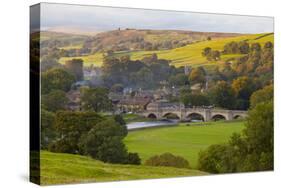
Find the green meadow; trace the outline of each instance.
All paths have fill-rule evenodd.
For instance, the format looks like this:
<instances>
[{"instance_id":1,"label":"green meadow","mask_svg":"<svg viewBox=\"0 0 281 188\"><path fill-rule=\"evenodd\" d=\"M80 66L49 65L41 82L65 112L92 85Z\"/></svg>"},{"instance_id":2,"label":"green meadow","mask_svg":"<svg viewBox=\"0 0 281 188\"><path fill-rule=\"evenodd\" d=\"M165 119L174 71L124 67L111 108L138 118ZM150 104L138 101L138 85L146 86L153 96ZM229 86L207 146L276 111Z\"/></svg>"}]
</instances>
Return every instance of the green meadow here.
<instances>
[{"instance_id":1,"label":"green meadow","mask_svg":"<svg viewBox=\"0 0 281 188\"><path fill-rule=\"evenodd\" d=\"M157 178L178 177L187 176L191 176L206 175L207 173L195 170L178 168L166 167L155 167L140 165L125 165L107 164L100 161L94 160L89 157L78 155L57 153L53 153L45 151L42 151L40 155L41 171L41 185L54 184L79 183L111 181L130 180L142 179Z\"/></svg>"},{"instance_id":2,"label":"green meadow","mask_svg":"<svg viewBox=\"0 0 281 188\"><path fill-rule=\"evenodd\" d=\"M196 168L197 165L198 153L202 150L213 144L218 144L227 142L232 134L236 132L240 133L244 126L244 121L221 121L217 122L191 123L189 127L184 124L181 124L177 126L156 128L151 128L129 132L128 136L125 138L125 142L130 152L138 152L143 162L151 156L161 154L167 152L184 157L188 160L192 168Z\"/></svg>"},{"instance_id":3,"label":"green meadow","mask_svg":"<svg viewBox=\"0 0 281 188\"><path fill-rule=\"evenodd\" d=\"M188 65L196 67L197 66L204 66L210 68L217 64L225 61L232 58L241 56L241 54L229 54L221 56L221 61L216 62L208 61L202 55L202 51L205 47L209 47L215 50L223 50L224 45L229 42L234 41L238 42L241 41L247 41L249 44L258 42L262 45L268 41L274 42L274 38L273 34L264 33L262 34L253 34L243 35L235 37L219 38L208 41L202 41L187 45L186 46L169 50L145 51L127 51L115 52L115 56L117 57L125 55L129 55L132 60L140 59L153 53L157 54L159 58L171 60L171 64L175 65L177 67ZM84 60L85 66L88 66L92 64L96 66L101 66L103 58L102 53L97 53L86 56L74 57L76 58L80 58ZM60 63L64 64L68 60L73 59L73 57L64 57L60 59Z\"/></svg>"},{"instance_id":4,"label":"green meadow","mask_svg":"<svg viewBox=\"0 0 281 188\"><path fill-rule=\"evenodd\" d=\"M229 122L221 121L219 122L192 123L188 127L184 122L176 126L168 127L151 128L133 131L130 131L128 135L125 139L125 142L130 152L138 152L142 160L142 162L153 155L160 154L167 152L184 157L189 161L192 168L196 168L198 152L213 144L226 143L233 132L242 132L244 121L235 121ZM40 157L41 167L41 185L54 184L77 183L129 180L174 177L206 175L207 173L192 169L188 169L168 167L156 167L141 165L125 165L104 163L86 156L76 155L72 154L54 153L45 151L41 151Z\"/></svg>"}]
</instances>

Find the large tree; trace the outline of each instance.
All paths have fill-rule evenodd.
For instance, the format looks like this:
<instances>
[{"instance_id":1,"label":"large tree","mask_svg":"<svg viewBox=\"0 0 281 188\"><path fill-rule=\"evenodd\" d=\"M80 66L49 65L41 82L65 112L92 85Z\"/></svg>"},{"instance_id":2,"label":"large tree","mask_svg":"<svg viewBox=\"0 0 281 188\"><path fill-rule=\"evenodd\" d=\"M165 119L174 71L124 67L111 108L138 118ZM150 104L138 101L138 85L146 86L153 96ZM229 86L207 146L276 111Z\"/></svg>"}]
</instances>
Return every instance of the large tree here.
<instances>
[{"instance_id":1,"label":"large tree","mask_svg":"<svg viewBox=\"0 0 281 188\"><path fill-rule=\"evenodd\" d=\"M98 123L104 120L104 118L94 112L74 112L64 111L60 111L56 113L54 122L54 126L57 133L60 137L60 138L49 145L49 149L54 152L71 153L78 153L79 151L78 145L79 139Z\"/></svg>"},{"instance_id":2,"label":"large tree","mask_svg":"<svg viewBox=\"0 0 281 188\"><path fill-rule=\"evenodd\" d=\"M41 80L41 90L42 94L44 94L48 93L53 90L61 90L66 91L70 90L71 86L75 81L75 77L74 76L63 69L57 68L52 68L54 69L50 69L42 73Z\"/></svg>"},{"instance_id":3,"label":"large tree","mask_svg":"<svg viewBox=\"0 0 281 188\"><path fill-rule=\"evenodd\" d=\"M240 134L235 133L231 138L227 144L219 145L212 145L205 150L200 153L198 162L199 170L201 170L213 173L247 172L252 171L256 171L273 170L274 163L273 148L274 143L273 132L273 101L266 102L261 102L257 104L254 108L250 110L249 114L244 131Z\"/></svg>"},{"instance_id":4,"label":"large tree","mask_svg":"<svg viewBox=\"0 0 281 188\"><path fill-rule=\"evenodd\" d=\"M262 102L266 102L272 100L273 100L274 91L273 89L273 85L269 85L267 86L262 89L256 91L251 95L250 102L251 108L253 108L258 104Z\"/></svg>"},{"instance_id":5,"label":"large tree","mask_svg":"<svg viewBox=\"0 0 281 188\"><path fill-rule=\"evenodd\" d=\"M192 70L189 76L189 81L193 84L197 83L201 83L201 84L206 82L206 73L203 67L199 67L192 69Z\"/></svg>"},{"instance_id":6,"label":"large tree","mask_svg":"<svg viewBox=\"0 0 281 188\"><path fill-rule=\"evenodd\" d=\"M42 95L41 102L42 107L49 111L55 112L59 110L64 110L66 107L68 100L64 91L60 90L53 90L49 93L44 95Z\"/></svg>"},{"instance_id":7,"label":"large tree","mask_svg":"<svg viewBox=\"0 0 281 188\"><path fill-rule=\"evenodd\" d=\"M243 77L239 77L232 82L232 88L234 91L236 97L238 98L236 107L240 109L247 109L249 106L249 101L250 97L252 94L257 88L257 86L254 80L251 78L244 76Z\"/></svg>"},{"instance_id":8,"label":"large tree","mask_svg":"<svg viewBox=\"0 0 281 188\"><path fill-rule=\"evenodd\" d=\"M234 92L230 85L227 82L223 81L218 81L214 87L214 88L211 89L209 97L210 97L212 103L219 107L230 109L233 109L235 106L235 97Z\"/></svg>"},{"instance_id":9,"label":"large tree","mask_svg":"<svg viewBox=\"0 0 281 188\"><path fill-rule=\"evenodd\" d=\"M90 130L85 136L80 139L79 146L81 151L85 154L89 155L94 158L105 162L114 163L128 163L128 155L127 150L125 145L122 141L125 136L124 133L124 126L120 124L113 119L108 119L99 123Z\"/></svg>"},{"instance_id":10,"label":"large tree","mask_svg":"<svg viewBox=\"0 0 281 188\"><path fill-rule=\"evenodd\" d=\"M45 149L49 146L47 145L52 142L57 136L57 134L54 126L55 114L44 109L41 109L41 137L40 135L41 141L41 149Z\"/></svg>"},{"instance_id":11,"label":"large tree","mask_svg":"<svg viewBox=\"0 0 281 188\"><path fill-rule=\"evenodd\" d=\"M91 110L97 112L109 110L111 109L111 102L108 97L109 92L108 89L104 88L83 88L81 92L82 93L81 98L82 108L85 110Z\"/></svg>"}]
</instances>

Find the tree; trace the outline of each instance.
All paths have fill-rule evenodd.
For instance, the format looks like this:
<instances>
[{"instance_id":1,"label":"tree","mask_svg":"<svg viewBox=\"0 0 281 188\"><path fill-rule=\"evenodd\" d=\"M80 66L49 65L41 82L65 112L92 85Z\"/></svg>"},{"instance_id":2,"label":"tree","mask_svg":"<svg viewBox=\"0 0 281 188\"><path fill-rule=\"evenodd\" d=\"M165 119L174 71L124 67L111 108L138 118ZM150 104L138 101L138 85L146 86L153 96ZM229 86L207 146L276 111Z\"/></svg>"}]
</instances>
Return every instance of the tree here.
<instances>
[{"instance_id":1,"label":"tree","mask_svg":"<svg viewBox=\"0 0 281 188\"><path fill-rule=\"evenodd\" d=\"M202 56L206 57L210 55L212 50L210 47L207 47L203 49Z\"/></svg>"},{"instance_id":2,"label":"tree","mask_svg":"<svg viewBox=\"0 0 281 188\"><path fill-rule=\"evenodd\" d=\"M71 86L75 81L75 77L71 74L64 70L59 68L52 68L54 69L50 69L42 73L41 80L41 90L42 94L44 94L48 93L53 90L62 90L66 92L70 90Z\"/></svg>"},{"instance_id":3,"label":"tree","mask_svg":"<svg viewBox=\"0 0 281 188\"><path fill-rule=\"evenodd\" d=\"M216 50L214 50L211 52L211 56L210 59L216 61L220 60L220 51Z\"/></svg>"},{"instance_id":4,"label":"tree","mask_svg":"<svg viewBox=\"0 0 281 188\"><path fill-rule=\"evenodd\" d=\"M225 63L223 64L219 67L217 75L218 74L219 74L223 80L233 80L237 75L235 71L235 69L234 71L229 63Z\"/></svg>"},{"instance_id":5,"label":"tree","mask_svg":"<svg viewBox=\"0 0 281 188\"><path fill-rule=\"evenodd\" d=\"M269 85L261 89L256 91L252 94L250 98L250 102L251 108L253 108L258 104L263 102L267 102L268 101L273 100L274 91L273 90L273 85Z\"/></svg>"},{"instance_id":6,"label":"tree","mask_svg":"<svg viewBox=\"0 0 281 188\"><path fill-rule=\"evenodd\" d=\"M56 141L53 142L49 147L50 150L54 152L72 153L76 153L80 152L78 147L78 143L81 137L91 130L96 124L104 120L104 118L94 112L74 112L64 111L60 111L56 113L55 117L54 126L56 131L59 135L60 139Z\"/></svg>"},{"instance_id":7,"label":"tree","mask_svg":"<svg viewBox=\"0 0 281 188\"><path fill-rule=\"evenodd\" d=\"M274 151L273 150L273 101L269 101L267 102L263 102L258 104L249 112L249 116L247 120L246 127L244 132L249 146L252 151L260 154L264 152L265 153Z\"/></svg>"},{"instance_id":8,"label":"tree","mask_svg":"<svg viewBox=\"0 0 281 188\"><path fill-rule=\"evenodd\" d=\"M273 150L273 101L262 102L257 104L254 108L249 111L249 115L246 123L244 131L240 134L234 133L231 138L227 144L215 145L210 146L199 154L198 166L199 170L215 173L242 172L272 170L274 165Z\"/></svg>"},{"instance_id":9,"label":"tree","mask_svg":"<svg viewBox=\"0 0 281 188\"><path fill-rule=\"evenodd\" d=\"M240 53L239 47L237 42L231 41L233 42L227 43L224 45L224 51L222 51L226 54L235 54Z\"/></svg>"},{"instance_id":10,"label":"tree","mask_svg":"<svg viewBox=\"0 0 281 188\"><path fill-rule=\"evenodd\" d=\"M206 106L210 104L208 97L203 94L197 93L189 93L185 94L182 94L180 97L180 101L186 106Z\"/></svg>"},{"instance_id":11,"label":"tree","mask_svg":"<svg viewBox=\"0 0 281 188\"><path fill-rule=\"evenodd\" d=\"M57 137L57 134L54 127L54 121L55 117L54 113L48 111L44 109L41 109L41 143L41 149L47 149L48 145Z\"/></svg>"},{"instance_id":12,"label":"tree","mask_svg":"<svg viewBox=\"0 0 281 188\"><path fill-rule=\"evenodd\" d=\"M249 44L245 41L242 41L238 43L239 52L242 54L248 54L250 49L250 48Z\"/></svg>"},{"instance_id":13,"label":"tree","mask_svg":"<svg viewBox=\"0 0 281 188\"><path fill-rule=\"evenodd\" d=\"M232 164L231 160L233 156L231 155L232 153L231 148L224 144L218 145L220 144L216 145L213 145L209 146L206 150L202 151L199 153L198 164L198 169L203 171L217 174L218 173L226 173L235 172L234 168L235 164Z\"/></svg>"},{"instance_id":14,"label":"tree","mask_svg":"<svg viewBox=\"0 0 281 188\"><path fill-rule=\"evenodd\" d=\"M85 154L87 154L94 158L105 162L114 163L126 163L128 155L127 150L125 146L122 141L124 137L122 127L113 119L108 119L99 123L95 126L83 137L81 139L79 143L80 150Z\"/></svg>"},{"instance_id":15,"label":"tree","mask_svg":"<svg viewBox=\"0 0 281 188\"><path fill-rule=\"evenodd\" d=\"M41 71L45 71L52 68L56 67L60 67L60 64L59 64L57 59L47 55L46 55L42 57L40 64Z\"/></svg>"},{"instance_id":16,"label":"tree","mask_svg":"<svg viewBox=\"0 0 281 188\"><path fill-rule=\"evenodd\" d=\"M81 59L71 59L73 60L66 61L65 65L66 69L67 70L72 74L74 75L76 80L78 81L83 80L83 60Z\"/></svg>"},{"instance_id":17,"label":"tree","mask_svg":"<svg viewBox=\"0 0 281 188\"><path fill-rule=\"evenodd\" d=\"M261 45L258 43L253 43L251 46L251 50L252 52L255 51L261 51Z\"/></svg>"},{"instance_id":18,"label":"tree","mask_svg":"<svg viewBox=\"0 0 281 188\"><path fill-rule=\"evenodd\" d=\"M136 74L136 81L139 86L143 88L148 88L152 86L153 82L153 74L149 68L145 67L141 68Z\"/></svg>"},{"instance_id":19,"label":"tree","mask_svg":"<svg viewBox=\"0 0 281 188\"><path fill-rule=\"evenodd\" d=\"M55 112L59 110L64 110L68 101L69 101L67 97L66 96L65 92L61 90L52 90L50 93L43 95L42 94L41 103L46 110L50 111Z\"/></svg>"},{"instance_id":20,"label":"tree","mask_svg":"<svg viewBox=\"0 0 281 188\"><path fill-rule=\"evenodd\" d=\"M108 90L105 88L83 88L83 89L81 92L81 98L82 108L85 110L92 110L96 112L104 111L106 110L110 110L111 108L111 102L108 97Z\"/></svg>"},{"instance_id":21,"label":"tree","mask_svg":"<svg viewBox=\"0 0 281 188\"><path fill-rule=\"evenodd\" d=\"M233 109L235 104L235 97L234 92L230 85L227 82L223 81L218 81L214 87L215 88L212 88L209 95L212 103L219 107L230 109Z\"/></svg>"},{"instance_id":22,"label":"tree","mask_svg":"<svg viewBox=\"0 0 281 188\"><path fill-rule=\"evenodd\" d=\"M264 44L264 49L273 49L273 43L269 41Z\"/></svg>"},{"instance_id":23,"label":"tree","mask_svg":"<svg viewBox=\"0 0 281 188\"><path fill-rule=\"evenodd\" d=\"M192 69L192 70L189 76L189 81L193 84L197 83L201 83L202 84L206 82L206 80L205 75L206 75L205 71L203 67L199 67Z\"/></svg>"},{"instance_id":24,"label":"tree","mask_svg":"<svg viewBox=\"0 0 281 188\"><path fill-rule=\"evenodd\" d=\"M184 73L178 73L180 74L173 75L169 77L169 84L172 86L184 86L188 84L189 83L188 78Z\"/></svg>"},{"instance_id":25,"label":"tree","mask_svg":"<svg viewBox=\"0 0 281 188\"><path fill-rule=\"evenodd\" d=\"M113 117L116 122L120 125L120 130L122 134L121 135L125 137L126 135L127 137L128 132L125 120L123 118L121 115L114 115Z\"/></svg>"},{"instance_id":26,"label":"tree","mask_svg":"<svg viewBox=\"0 0 281 188\"><path fill-rule=\"evenodd\" d=\"M203 49L202 56L203 56L207 58L207 60L211 61L213 61L211 60L216 61L220 59L220 51L216 50L213 50L209 47L207 47Z\"/></svg>"},{"instance_id":27,"label":"tree","mask_svg":"<svg viewBox=\"0 0 281 188\"><path fill-rule=\"evenodd\" d=\"M244 76L243 77L239 77L232 82L232 89L233 89L235 94L237 98L240 98L245 100L249 100L250 97L252 93L256 90L256 86L254 82L251 78Z\"/></svg>"}]
</instances>

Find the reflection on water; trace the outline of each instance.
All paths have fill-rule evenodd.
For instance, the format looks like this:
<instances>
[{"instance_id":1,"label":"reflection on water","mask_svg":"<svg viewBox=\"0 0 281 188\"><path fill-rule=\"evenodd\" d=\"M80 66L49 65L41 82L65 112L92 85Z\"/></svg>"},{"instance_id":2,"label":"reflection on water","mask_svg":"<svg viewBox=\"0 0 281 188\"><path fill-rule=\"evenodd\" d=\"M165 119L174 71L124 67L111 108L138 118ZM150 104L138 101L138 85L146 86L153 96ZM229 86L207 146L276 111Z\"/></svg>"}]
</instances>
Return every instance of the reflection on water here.
<instances>
[{"instance_id":1,"label":"reflection on water","mask_svg":"<svg viewBox=\"0 0 281 188\"><path fill-rule=\"evenodd\" d=\"M129 123L126 125L128 130L131 130L143 128L153 127L169 125L173 125L178 123L180 121L176 120L160 120L162 121L158 121L144 122L135 122Z\"/></svg>"}]
</instances>

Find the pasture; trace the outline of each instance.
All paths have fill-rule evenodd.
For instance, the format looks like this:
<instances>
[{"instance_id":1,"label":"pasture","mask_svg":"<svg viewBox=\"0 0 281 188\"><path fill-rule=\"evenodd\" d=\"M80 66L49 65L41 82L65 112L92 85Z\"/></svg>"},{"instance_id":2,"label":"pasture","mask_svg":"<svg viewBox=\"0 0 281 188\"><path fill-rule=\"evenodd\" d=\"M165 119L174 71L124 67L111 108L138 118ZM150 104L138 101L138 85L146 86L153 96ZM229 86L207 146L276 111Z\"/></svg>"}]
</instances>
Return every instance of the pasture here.
<instances>
[{"instance_id":1,"label":"pasture","mask_svg":"<svg viewBox=\"0 0 281 188\"><path fill-rule=\"evenodd\" d=\"M98 182L109 181L132 180L139 179L160 178L190 176L206 175L207 173L196 170L178 168L166 167L155 167L140 165L121 165L104 163L100 161L94 160L89 157L78 155L57 153L53 153L45 151L42 151L40 155L41 171L40 177L41 177L41 185L56 184L77 183Z\"/></svg>"},{"instance_id":2,"label":"pasture","mask_svg":"<svg viewBox=\"0 0 281 188\"><path fill-rule=\"evenodd\" d=\"M240 133L244 126L244 121L234 121L205 122L201 123L193 123L187 126L183 123L173 127L150 128L141 130L131 131L125 139L125 144L127 145L129 152L138 152L143 162L151 156L161 154L167 152L184 157L188 160L192 168L196 168L197 165L198 153L202 150L213 144L218 144L227 142L232 134L236 132Z\"/></svg>"}]
</instances>

